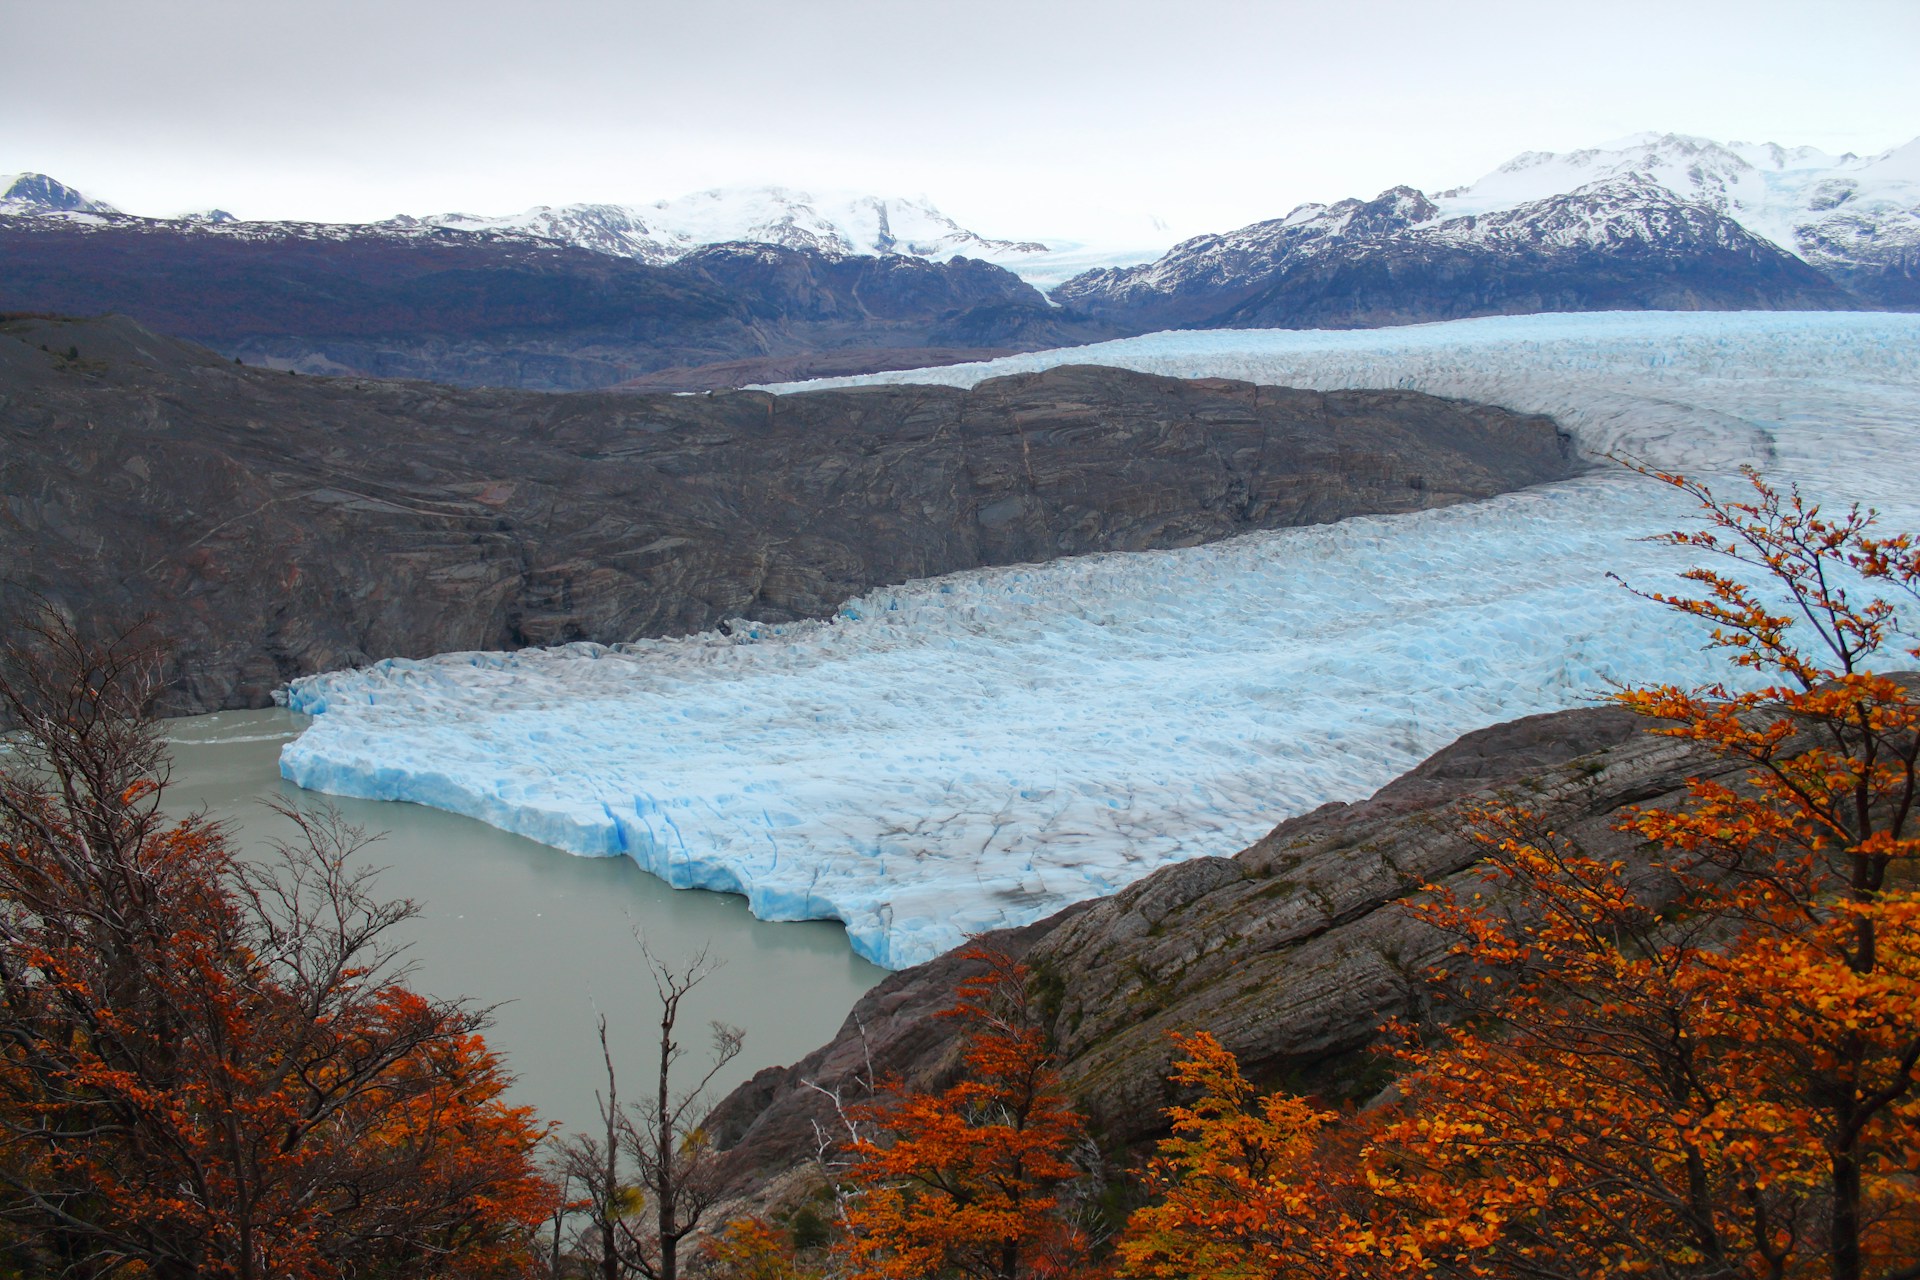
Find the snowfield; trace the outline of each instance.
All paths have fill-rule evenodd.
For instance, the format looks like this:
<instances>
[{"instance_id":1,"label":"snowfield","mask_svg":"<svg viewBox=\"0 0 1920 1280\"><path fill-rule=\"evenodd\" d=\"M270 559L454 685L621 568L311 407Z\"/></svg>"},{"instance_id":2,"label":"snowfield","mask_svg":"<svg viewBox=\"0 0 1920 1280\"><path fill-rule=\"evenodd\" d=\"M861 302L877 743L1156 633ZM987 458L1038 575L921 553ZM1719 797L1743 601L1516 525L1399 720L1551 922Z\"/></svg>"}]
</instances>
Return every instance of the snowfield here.
<instances>
[{"instance_id":1,"label":"snowfield","mask_svg":"<svg viewBox=\"0 0 1920 1280\"><path fill-rule=\"evenodd\" d=\"M1031 921L1180 859L1237 852L1290 814L1365 795L1463 732L1516 716L1582 704L1618 681L1697 681L1719 673L1700 650L1702 634L1607 579L1610 570L1645 588L1666 588L1688 559L1635 539L1694 521L1670 489L1604 464L1577 479L1446 510L1256 535L1182 551L1106 555L976 572L871 592L828 623L736 626L732 635L390 662L296 681L289 704L319 717L282 755L282 773L306 788L445 807L583 855L625 854L674 885L741 892L762 919L840 918L859 953L895 969L927 959L977 931ZM1920 529L1920 316L1884 314L1624 313L1517 317L1357 332L1228 331L1172 333L971 365L833 381L958 383L1073 362L1326 388L1400 386L1554 414L1589 451L1617 450L1733 488L1743 462L1828 501L1878 505L1891 528Z\"/></svg>"}]
</instances>

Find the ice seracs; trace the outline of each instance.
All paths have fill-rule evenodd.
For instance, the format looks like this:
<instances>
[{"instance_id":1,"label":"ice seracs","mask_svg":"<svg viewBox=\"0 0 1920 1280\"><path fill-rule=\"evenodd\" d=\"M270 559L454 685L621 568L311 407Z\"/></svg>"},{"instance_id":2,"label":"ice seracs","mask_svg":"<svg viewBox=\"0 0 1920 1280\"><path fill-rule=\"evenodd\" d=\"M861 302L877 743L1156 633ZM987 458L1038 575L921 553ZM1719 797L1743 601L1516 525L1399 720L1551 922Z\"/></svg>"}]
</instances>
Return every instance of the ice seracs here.
<instances>
[{"instance_id":1,"label":"ice seracs","mask_svg":"<svg viewBox=\"0 0 1920 1280\"><path fill-rule=\"evenodd\" d=\"M1190 550L1090 557L978 572L868 593L827 624L755 625L675 640L389 662L295 682L289 701L318 718L283 755L282 772L305 787L451 808L578 853L629 856L672 884L740 891L762 918L838 917L859 953L893 968L924 960L979 930L1030 921L1179 859L1233 853L1291 813L1366 794L1462 732L1506 718L1579 704L1622 680L1699 680L1712 672L1697 634L1608 580L1611 570L1646 588L1667 587L1685 559L1637 539L1692 519L1667 488L1605 465L1580 478L1464 507L1251 536ZM1859 313L1609 313L1505 318L1367 331L1229 331L1177 333L858 381L962 383L1071 361L1317 387L1400 386L1556 414L1590 451L1614 449L1728 486L1747 462L1822 499L1879 505L1892 529L1920 526L1920 316Z\"/></svg>"}]
</instances>

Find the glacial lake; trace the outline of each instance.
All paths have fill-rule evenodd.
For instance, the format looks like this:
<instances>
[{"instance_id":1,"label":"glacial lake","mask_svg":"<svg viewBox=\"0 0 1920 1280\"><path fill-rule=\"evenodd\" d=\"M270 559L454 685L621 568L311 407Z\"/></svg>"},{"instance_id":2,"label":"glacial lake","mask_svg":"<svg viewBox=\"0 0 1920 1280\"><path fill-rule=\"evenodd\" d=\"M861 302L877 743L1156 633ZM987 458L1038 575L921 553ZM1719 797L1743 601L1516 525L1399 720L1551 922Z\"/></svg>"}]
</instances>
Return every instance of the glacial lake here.
<instances>
[{"instance_id":1,"label":"glacial lake","mask_svg":"<svg viewBox=\"0 0 1920 1280\"><path fill-rule=\"evenodd\" d=\"M244 850L262 849L288 825L258 801L273 795L335 804L349 822L383 836L362 855L381 870L376 886L381 897L413 899L421 915L401 926L417 989L439 996L461 996L495 1011L486 1038L518 1078L510 1097L571 1130L592 1129L604 1080L596 1034L596 1016L605 1013L623 1098L652 1093L659 1006L635 934L670 965L683 966L703 948L723 963L687 998L676 1038L687 1047L675 1080L692 1081L705 1066L711 1020L722 1020L747 1030L743 1052L716 1081L713 1101L763 1067L794 1062L832 1037L857 999L887 973L854 955L838 922L766 923L753 918L739 896L671 889L624 858L581 858L455 815L416 805L311 795L279 777L279 748L299 734L309 718L273 710L218 713L163 722L173 761L168 808L181 815L199 807L231 827Z\"/></svg>"}]
</instances>

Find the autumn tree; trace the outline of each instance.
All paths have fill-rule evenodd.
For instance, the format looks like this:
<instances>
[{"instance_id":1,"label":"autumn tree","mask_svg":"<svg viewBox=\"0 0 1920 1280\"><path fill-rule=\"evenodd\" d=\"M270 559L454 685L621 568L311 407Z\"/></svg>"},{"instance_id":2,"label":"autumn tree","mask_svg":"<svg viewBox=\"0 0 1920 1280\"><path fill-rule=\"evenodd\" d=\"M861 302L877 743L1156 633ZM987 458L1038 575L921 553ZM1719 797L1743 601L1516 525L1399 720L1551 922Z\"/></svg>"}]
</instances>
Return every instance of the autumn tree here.
<instances>
[{"instance_id":1,"label":"autumn tree","mask_svg":"<svg viewBox=\"0 0 1920 1280\"><path fill-rule=\"evenodd\" d=\"M1202 1276L1226 1280L1306 1280L1345 1276L1342 1242L1355 1238L1337 1203L1340 1178L1335 1166L1350 1168L1327 1141L1337 1116L1285 1092L1261 1096L1242 1074L1236 1058L1207 1032L1173 1035L1180 1058L1170 1078L1173 1085L1198 1092L1193 1101L1167 1110L1171 1131L1147 1169L1146 1189L1155 1199L1133 1213L1118 1247L1123 1275L1171 1280ZM1329 1226L1342 1228L1336 1241Z\"/></svg>"},{"instance_id":2,"label":"autumn tree","mask_svg":"<svg viewBox=\"0 0 1920 1280\"><path fill-rule=\"evenodd\" d=\"M1705 744L1747 766L1744 786L1696 780L1686 809L1641 812L1635 830L1673 852L1683 868L1717 876L1708 902L1742 926L1738 946L1702 961L1724 975L1734 1018L1772 1033L1740 1051L1742 1066L1756 1077L1758 1100L1785 1108L1801 1124L1823 1170L1820 1244L1836 1280L1863 1276L1870 1252L1883 1259L1920 1256L1910 1164L1920 1164L1915 1088L1920 1052L1920 899L1913 874L1920 849L1920 708L1915 685L1879 670L1897 653L1920 660L1920 644L1899 631L1898 600L1920 601L1920 553L1910 536L1874 537L1875 516L1855 506L1832 518L1791 490L1784 495L1749 471L1751 498L1721 503L1703 486L1676 476L1659 477L1697 498L1711 517L1711 529L1669 534L1665 541L1711 554L1721 565L1689 572L1701 595L1651 597L1713 626L1713 641L1762 683L1759 689L1653 687L1621 695L1629 708L1674 724L1662 732Z\"/></svg>"},{"instance_id":3,"label":"autumn tree","mask_svg":"<svg viewBox=\"0 0 1920 1280\"><path fill-rule=\"evenodd\" d=\"M1479 1222L1435 1212L1423 1220L1470 1269L1523 1258L1672 1275L1920 1277L1920 1100L1914 1096L1920 1032L1920 904L1911 881L1919 717L1912 683L1875 670L1894 655L1898 599L1913 600L1920 562L1908 537L1875 538L1872 514L1852 508L1836 518L1749 473L1749 499L1724 503L1694 481L1658 475L1700 501L1710 527L1661 539L1717 559L1686 574L1700 594L1650 597L1707 624L1748 684L1629 689L1620 702L1745 767L1738 781L1694 780L1685 807L1638 811L1629 825L1658 851L1658 890L1617 862L1599 862L1518 814L1494 815L1495 871L1527 910L1511 916L1442 898L1429 917L1463 935L1462 958L1508 981L1486 1018L1408 1056L1422 1113L1389 1137L1408 1175L1383 1179L1383 1189L1417 1203L1474 1169Z\"/></svg>"},{"instance_id":4,"label":"autumn tree","mask_svg":"<svg viewBox=\"0 0 1920 1280\"><path fill-rule=\"evenodd\" d=\"M296 836L265 861L242 860L217 824L164 817L165 749L147 715L160 653L137 632L97 645L45 610L0 655L0 714L17 729L0 772L0 1223L34 1265L85 1277L136 1267L156 1276L472 1275L518 1271L549 1194L531 1161L540 1133L528 1112L501 1101L506 1075L480 1038L480 1014L410 990L390 937L413 907L376 898L356 855L363 838L331 816L285 808Z\"/></svg>"},{"instance_id":5,"label":"autumn tree","mask_svg":"<svg viewBox=\"0 0 1920 1280\"><path fill-rule=\"evenodd\" d=\"M964 956L985 969L959 986L956 1004L940 1016L961 1019L967 1029L962 1079L939 1093L909 1092L855 1110L863 1137L855 1142L843 1256L851 1274L864 1280L933 1280L940 1277L1003 1280L1065 1275L1086 1249L1085 1234L1062 1216L1062 1188L1083 1174L1071 1158L1081 1140L1080 1124L1062 1094L1024 966L1002 953L974 947Z\"/></svg>"},{"instance_id":6,"label":"autumn tree","mask_svg":"<svg viewBox=\"0 0 1920 1280\"><path fill-rule=\"evenodd\" d=\"M704 1280L816 1280L819 1273L800 1262L787 1235L762 1219L749 1217L734 1220L705 1240L701 1245L699 1273Z\"/></svg>"},{"instance_id":7,"label":"autumn tree","mask_svg":"<svg viewBox=\"0 0 1920 1280\"><path fill-rule=\"evenodd\" d=\"M1626 690L1619 701L1745 768L1736 780L1694 780L1685 806L1633 812L1626 827L1647 840L1642 860L1598 859L1525 812L1492 808L1480 815L1490 883L1476 894L1432 890L1419 914L1458 939L1453 962L1432 979L1465 1001L1449 1029L1403 1029L1398 1107L1363 1120L1362 1199L1314 1198L1325 1177L1275 1169L1234 1188L1252 1169L1235 1146L1252 1116L1230 1063L1184 1068L1211 1100L1180 1114L1199 1150L1172 1149L1180 1189L1217 1189L1184 1208L1172 1191L1121 1248L1136 1259L1170 1219L1253 1275L1288 1231L1319 1233L1334 1274L1491 1276L1833 1277L1837 1280L1913 1280L1920 1275L1920 905L1913 874L1919 682L1878 670L1898 653L1920 654L1897 630L1897 604L1920 586L1920 557L1907 537L1876 538L1871 512L1832 516L1750 474L1751 499L1724 503L1696 482L1657 476L1700 500L1710 528L1663 539L1719 558L1687 575L1701 593L1651 598L1706 622L1747 683Z\"/></svg>"},{"instance_id":8,"label":"autumn tree","mask_svg":"<svg viewBox=\"0 0 1920 1280\"><path fill-rule=\"evenodd\" d=\"M1653 888L1621 862L1597 860L1520 812L1491 809L1482 815L1493 887L1470 898L1439 892L1420 914L1459 938L1457 979L1463 1022L1402 1044L1407 1110L1372 1136L1369 1189L1392 1209L1389 1253L1403 1264L1465 1275L1642 1274L1674 1278L1778 1275L1808 1228L1808 1179L1777 1147L1796 1122L1761 1100L1740 1067L1739 1042L1765 1033L1729 1020L1743 978L1717 963L1743 954L1727 921L1670 884Z\"/></svg>"}]
</instances>

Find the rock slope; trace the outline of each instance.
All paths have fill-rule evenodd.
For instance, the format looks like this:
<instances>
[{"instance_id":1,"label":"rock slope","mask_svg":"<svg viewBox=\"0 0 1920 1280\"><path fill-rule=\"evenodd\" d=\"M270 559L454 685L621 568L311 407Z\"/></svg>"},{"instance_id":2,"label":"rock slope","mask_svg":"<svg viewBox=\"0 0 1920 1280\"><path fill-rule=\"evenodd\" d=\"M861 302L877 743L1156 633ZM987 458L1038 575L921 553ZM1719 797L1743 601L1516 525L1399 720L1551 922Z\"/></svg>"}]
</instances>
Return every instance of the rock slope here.
<instances>
[{"instance_id":1,"label":"rock slope","mask_svg":"<svg viewBox=\"0 0 1920 1280\"><path fill-rule=\"evenodd\" d=\"M1260 841L1232 858L1201 858L1162 869L1110 897L1077 905L1023 929L985 935L983 943L1023 957L1034 973L1061 1057L1065 1086L1109 1155L1161 1132L1172 1030L1206 1029L1234 1051L1255 1081L1363 1099L1381 1083L1367 1050L1384 1018L1428 1013L1421 971L1444 956L1448 943L1401 908L1426 882L1478 886L1480 849L1469 834L1471 808L1494 799L1518 801L1593 850L1638 859L1637 843L1613 829L1626 805L1679 803L1688 777L1724 775L1731 767L1693 745L1650 734L1646 722L1618 708L1597 707L1529 717L1468 734L1361 803L1329 805L1282 823ZM729 1152L731 1188L743 1203L772 1203L807 1190L818 1125L837 1132L829 1092L857 1101L867 1078L895 1077L914 1087L937 1088L952 1080L959 1059L956 1027L936 1017L973 966L955 951L889 977L859 1002L836 1039L792 1067L766 1069L722 1102L709 1122Z\"/></svg>"},{"instance_id":2,"label":"rock slope","mask_svg":"<svg viewBox=\"0 0 1920 1280\"><path fill-rule=\"evenodd\" d=\"M241 367L123 320L79 322L23 318L0 324L0 552L13 580L87 616L152 614L183 646L171 710L257 706L290 677L390 656L687 633L741 617L772 621L829 615L840 602L875 586L965 569L1093 552L1193 545L1244 531L1449 505L1568 475L1577 462L1550 420L1400 391L1321 393L1079 367L992 381L974 389L891 387L792 395L556 395L300 376Z\"/></svg>"}]
</instances>

